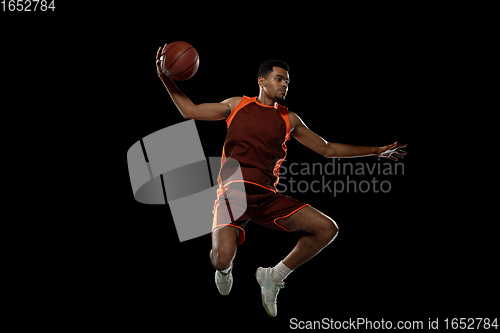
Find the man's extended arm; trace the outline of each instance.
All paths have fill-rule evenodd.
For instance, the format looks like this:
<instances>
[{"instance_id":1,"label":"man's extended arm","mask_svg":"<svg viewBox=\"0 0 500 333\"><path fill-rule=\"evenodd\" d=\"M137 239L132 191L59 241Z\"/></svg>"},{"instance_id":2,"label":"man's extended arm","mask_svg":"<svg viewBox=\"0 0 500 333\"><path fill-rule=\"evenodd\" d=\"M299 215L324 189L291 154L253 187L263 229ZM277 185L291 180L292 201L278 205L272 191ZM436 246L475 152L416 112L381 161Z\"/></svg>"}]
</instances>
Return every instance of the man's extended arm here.
<instances>
[{"instance_id":1,"label":"man's extended arm","mask_svg":"<svg viewBox=\"0 0 500 333\"><path fill-rule=\"evenodd\" d=\"M339 143L328 142L309 129L295 113L291 112L289 114L291 127L293 131L292 134L299 142L316 152L326 157L356 157L373 155L381 157L387 157L395 161L399 158L403 158L406 152L399 149L407 146L396 143L381 147L358 146Z\"/></svg>"},{"instance_id":2,"label":"man's extended arm","mask_svg":"<svg viewBox=\"0 0 500 333\"><path fill-rule=\"evenodd\" d=\"M227 118L234 107L238 104L242 97L233 97L219 103L207 103L196 105L191 101L161 69L161 64L160 57L162 48L160 47L156 56L156 63L158 76L160 77L172 100L182 115L185 119L206 120L221 120Z\"/></svg>"}]
</instances>

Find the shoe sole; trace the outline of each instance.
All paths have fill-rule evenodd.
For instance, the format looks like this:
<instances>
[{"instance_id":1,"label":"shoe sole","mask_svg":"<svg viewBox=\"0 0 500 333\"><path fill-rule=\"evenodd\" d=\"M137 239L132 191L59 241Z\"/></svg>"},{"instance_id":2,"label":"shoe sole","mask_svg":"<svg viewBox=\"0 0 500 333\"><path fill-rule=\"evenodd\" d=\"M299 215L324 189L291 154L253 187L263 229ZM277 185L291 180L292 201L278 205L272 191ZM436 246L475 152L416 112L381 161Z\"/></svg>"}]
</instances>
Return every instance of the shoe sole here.
<instances>
[{"instance_id":1,"label":"shoe sole","mask_svg":"<svg viewBox=\"0 0 500 333\"><path fill-rule=\"evenodd\" d=\"M274 318L275 316L272 315L269 310L268 307L265 302L264 296L262 291L262 287L258 276L259 268L256 271L255 276L258 283L261 289L261 298L263 306L266 312L270 317Z\"/></svg>"}]
</instances>

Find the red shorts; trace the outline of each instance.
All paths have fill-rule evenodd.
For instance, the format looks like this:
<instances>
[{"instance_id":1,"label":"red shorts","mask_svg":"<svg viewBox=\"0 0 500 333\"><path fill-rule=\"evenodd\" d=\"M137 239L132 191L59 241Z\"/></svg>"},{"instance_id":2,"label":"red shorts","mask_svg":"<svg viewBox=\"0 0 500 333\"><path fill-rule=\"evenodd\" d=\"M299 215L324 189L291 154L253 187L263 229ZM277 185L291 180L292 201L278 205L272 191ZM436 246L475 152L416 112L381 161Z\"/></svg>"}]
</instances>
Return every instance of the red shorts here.
<instances>
[{"instance_id":1,"label":"red shorts","mask_svg":"<svg viewBox=\"0 0 500 333\"><path fill-rule=\"evenodd\" d=\"M251 221L271 229L283 231L290 231L278 223L278 220L289 216L301 209L309 205L282 194L265 189L261 187L245 183L243 192L241 185L225 188L224 191L218 189L218 198L215 202L213 213L214 213L212 232L216 228L224 226L230 226L235 227L241 230L239 236L238 245L242 244L245 239L245 234L244 227Z\"/></svg>"}]
</instances>

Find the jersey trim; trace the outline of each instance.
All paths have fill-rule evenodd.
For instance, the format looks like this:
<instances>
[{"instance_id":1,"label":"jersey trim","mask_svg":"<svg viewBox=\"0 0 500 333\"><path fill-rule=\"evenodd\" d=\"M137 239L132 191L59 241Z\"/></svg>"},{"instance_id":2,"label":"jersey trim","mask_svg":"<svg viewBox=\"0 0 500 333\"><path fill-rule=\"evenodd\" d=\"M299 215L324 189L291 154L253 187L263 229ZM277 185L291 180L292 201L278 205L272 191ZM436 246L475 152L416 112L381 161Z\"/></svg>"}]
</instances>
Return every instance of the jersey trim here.
<instances>
[{"instance_id":1,"label":"jersey trim","mask_svg":"<svg viewBox=\"0 0 500 333\"><path fill-rule=\"evenodd\" d=\"M253 98L252 98L255 102L257 105L269 108L275 108L277 107L275 106L280 104L276 103L272 106L262 104L257 101L257 98L259 97L255 97Z\"/></svg>"},{"instance_id":2,"label":"jersey trim","mask_svg":"<svg viewBox=\"0 0 500 333\"><path fill-rule=\"evenodd\" d=\"M274 189L275 188L279 181L279 173L280 167L287 155L287 150L286 143L290 138L290 122L289 117L288 108L285 107L278 104L277 105L277 109L279 112L285 123L286 127L286 133L284 142L282 144L282 148L285 152L285 156L277 162L273 171L273 173L276 177L276 181L273 185Z\"/></svg>"},{"instance_id":3,"label":"jersey trim","mask_svg":"<svg viewBox=\"0 0 500 333\"><path fill-rule=\"evenodd\" d=\"M295 231L293 230L289 230L287 229L283 226L277 222L277 220L282 219L288 217L292 215L301 209L305 207L310 206L309 204L304 204L304 205L300 207L288 214L284 216L274 219L274 224L280 227L286 231L291 232Z\"/></svg>"},{"instance_id":4,"label":"jersey trim","mask_svg":"<svg viewBox=\"0 0 500 333\"><path fill-rule=\"evenodd\" d=\"M247 105L254 101L253 100L253 99L246 96L245 97L244 95L238 104L232 111L228 118L227 119L226 118L227 128L229 128L231 123L237 112Z\"/></svg>"},{"instance_id":5,"label":"jersey trim","mask_svg":"<svg viewBox=\"0 0 500 333\"><path fill-rule=\"evenodd\" d=\"M223 185L224 188L227 188L231 183L238 182L242 182L258 186L265 189L274 192L274 193L278 192L274 190L270 188L269 188L257 183L245 180L233 180L228 183Z\"/></svg>"}]
</instances>

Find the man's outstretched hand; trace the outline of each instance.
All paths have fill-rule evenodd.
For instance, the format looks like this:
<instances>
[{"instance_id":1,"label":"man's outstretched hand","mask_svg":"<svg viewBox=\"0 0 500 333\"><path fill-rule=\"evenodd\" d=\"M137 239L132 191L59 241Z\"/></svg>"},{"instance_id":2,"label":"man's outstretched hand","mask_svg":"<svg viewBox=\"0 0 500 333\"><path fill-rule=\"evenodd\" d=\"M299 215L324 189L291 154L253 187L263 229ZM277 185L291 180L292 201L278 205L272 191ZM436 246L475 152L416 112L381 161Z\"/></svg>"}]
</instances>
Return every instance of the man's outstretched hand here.
<instances>
[{"instance_id":1,"label":"man's outstretched hand","mask_svg":"<svg viewBox=\"0 0 500 333\"><path fill-rule=\"evenodd\" d=\"M404 148L408 145L404 144L399 144L396 142L393 144L377 148L380 150L375 154L379 157L391 158L390 159L397 162L398 158L402 158L408 153L404 151L399 148Z\"/></svg>"}]
</instances>

